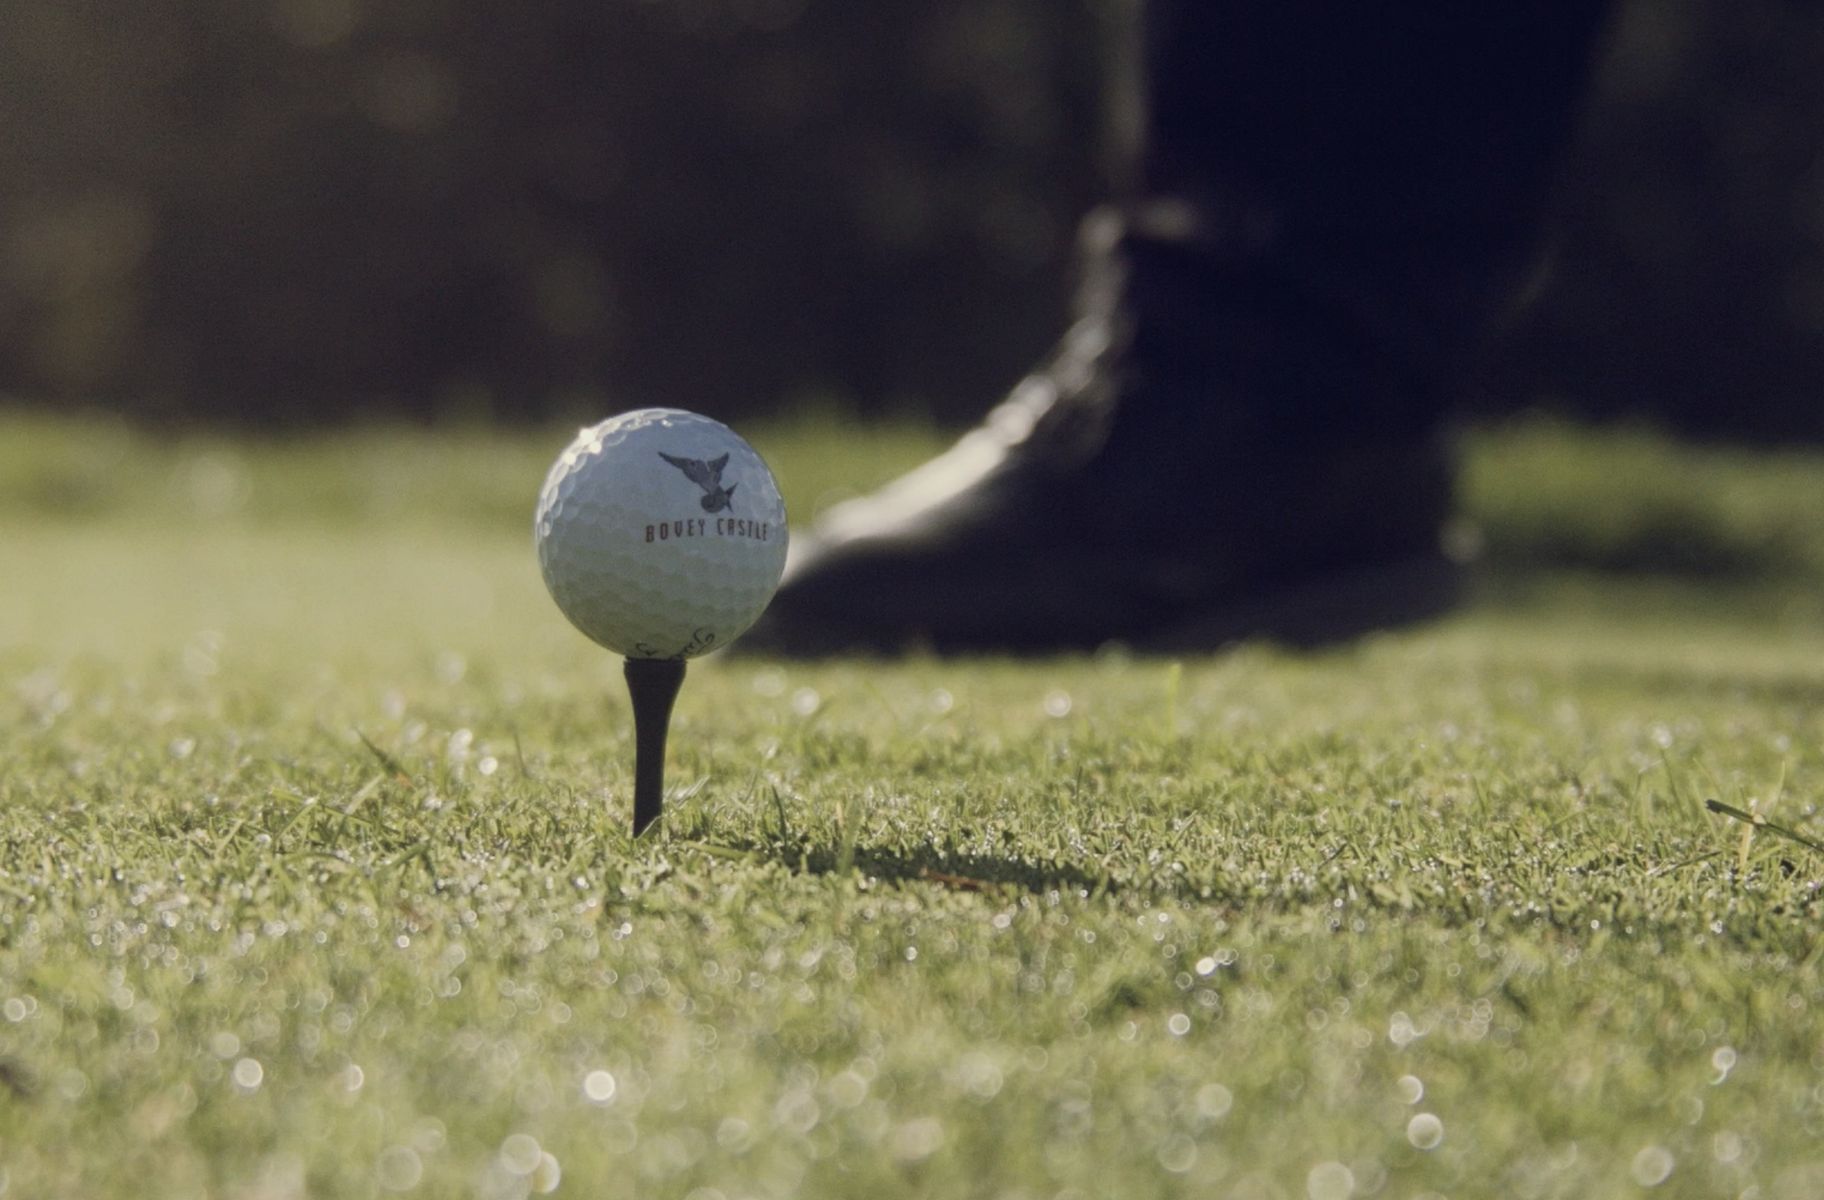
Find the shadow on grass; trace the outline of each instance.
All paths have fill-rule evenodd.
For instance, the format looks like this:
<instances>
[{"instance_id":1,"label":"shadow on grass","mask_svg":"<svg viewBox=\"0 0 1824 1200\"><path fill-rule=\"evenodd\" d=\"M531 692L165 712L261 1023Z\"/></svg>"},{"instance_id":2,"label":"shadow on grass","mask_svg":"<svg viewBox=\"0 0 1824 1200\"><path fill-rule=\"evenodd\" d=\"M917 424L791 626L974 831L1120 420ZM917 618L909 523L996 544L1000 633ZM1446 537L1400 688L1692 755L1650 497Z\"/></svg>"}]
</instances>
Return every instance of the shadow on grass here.
<instances>
[{"instance_id":1,"label":"shadow on grass","mask_svg":"<svg viewBox=\"0 0 1824 1200\"><path fill-rule=\"evenodd\" d=\"M895 885L927 883L963 891L989 892L1011 890L1039 893L1055 891L1092 895L1117 890L1113 880L1055 862L951 851L930 845L901 850L856 846L852 848L795 838L788 839L703 841L692 831L683 837L691 847L716 856L777 863L796 873L815 875L844 875L856 870L868 878Z\"/></svg>"}]
</instances>

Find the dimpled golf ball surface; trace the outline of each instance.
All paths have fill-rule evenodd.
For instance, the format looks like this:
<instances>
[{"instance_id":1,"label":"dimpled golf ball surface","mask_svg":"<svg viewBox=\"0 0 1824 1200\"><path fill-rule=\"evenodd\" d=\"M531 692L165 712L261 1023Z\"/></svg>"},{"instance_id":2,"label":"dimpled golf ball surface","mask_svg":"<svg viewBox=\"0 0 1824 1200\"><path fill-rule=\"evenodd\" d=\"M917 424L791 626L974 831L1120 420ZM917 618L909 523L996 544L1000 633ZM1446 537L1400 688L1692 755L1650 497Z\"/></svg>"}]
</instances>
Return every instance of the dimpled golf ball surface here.
<instances>
[{"instance_id":1,"label":"dimpled golf ball surface","mask_svg":"<svg viewBox=\"0 0 1824 1200\"><path fill-rule=\"evenodd\" d=\"M725 646L755 622L777 589L787 553L786 513L773 475L746 441L719 422L683 410L653 408L625 413L583 430L552 466L538 500L535 534L543 578L558 607L575 626L597 643L631 658L685 659Z\"/></svg>"}]
</instances>

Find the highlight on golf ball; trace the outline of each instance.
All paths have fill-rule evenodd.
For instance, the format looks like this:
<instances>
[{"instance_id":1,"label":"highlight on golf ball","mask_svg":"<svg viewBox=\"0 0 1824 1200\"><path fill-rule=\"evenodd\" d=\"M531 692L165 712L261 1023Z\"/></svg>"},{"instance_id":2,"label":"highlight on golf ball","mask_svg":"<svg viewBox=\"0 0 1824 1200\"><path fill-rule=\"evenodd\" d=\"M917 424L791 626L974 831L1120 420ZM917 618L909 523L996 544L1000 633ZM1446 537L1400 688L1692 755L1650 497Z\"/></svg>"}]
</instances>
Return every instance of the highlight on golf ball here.
<instances>
[{"instance_id":1,"label":"highlight on golf ball","mask_svg":"<svg viewBox=\"0 0 1824 1200\"><path fill-rule=\"evenodd\" d=\"M726 646L758 619L779 585L787 552L786 512L773 475L753 447L718 421L679 409L647 408L618 415L581 431L555 462L541 490L534 523L543 580L563 614L596 643L630 658L687 659Z\"/></svg>"}]
</instances>

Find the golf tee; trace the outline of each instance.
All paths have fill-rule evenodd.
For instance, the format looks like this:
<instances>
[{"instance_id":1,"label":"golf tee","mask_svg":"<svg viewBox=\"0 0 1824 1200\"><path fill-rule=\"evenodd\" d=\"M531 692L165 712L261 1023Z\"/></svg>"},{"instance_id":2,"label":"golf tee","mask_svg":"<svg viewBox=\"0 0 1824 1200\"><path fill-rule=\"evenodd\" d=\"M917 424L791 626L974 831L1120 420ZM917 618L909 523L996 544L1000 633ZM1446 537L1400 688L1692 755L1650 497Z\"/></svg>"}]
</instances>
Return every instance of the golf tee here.
<instances>
[{"instance_id":1,"label":"golf tee","mask_svg":"<svg viewBox=\"0 0 1824 1200\"><path fill-rule=\"evenodd\" d=\"M632 831L637 838L662 815L665 759L669 723L674 703L686 673L686 661L630 658L625 661L624 672L630 696L635 728L635 778Z\"/></svg>"}]
</instances>

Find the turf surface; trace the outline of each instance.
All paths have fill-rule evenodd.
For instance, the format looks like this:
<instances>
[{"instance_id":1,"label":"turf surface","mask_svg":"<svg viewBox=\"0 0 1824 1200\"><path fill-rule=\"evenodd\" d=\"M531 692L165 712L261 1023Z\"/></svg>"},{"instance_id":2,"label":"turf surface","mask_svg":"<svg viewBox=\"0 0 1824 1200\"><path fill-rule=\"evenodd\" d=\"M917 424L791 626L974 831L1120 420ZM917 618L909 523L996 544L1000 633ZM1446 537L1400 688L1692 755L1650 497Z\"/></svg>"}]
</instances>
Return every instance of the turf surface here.
<instances>
[{"instance_id":1,"label":"turf surface","mask_svg":"<svg viewBox=\"0 0 1824 1200\"><path fill-rule=\"evenodd\" d=\"M294 444L151 440L110 427L11 419L0 434L0 1195L38 1198L448 1196L793 1197L1528 1197L1824 1195L1824 907L1814 806L1824 764L1824 458L1687 451L1644 437L1525 427L1472 439L1465 490L1492 572L1475 606L1438 625L1312 656L1250 646L1207 658L793 664L713 659L692 668L673 728L673 807L658 835L632 845L625 832L631 742L617 664L569 631L541 591L526 528L538 480L564 436L355 434ZM798 427L757 433L800 514L923 453L928 435ZM1757 827L1705 807L1709 799L1773 821Z\"/></svg>"}]
</instances>

